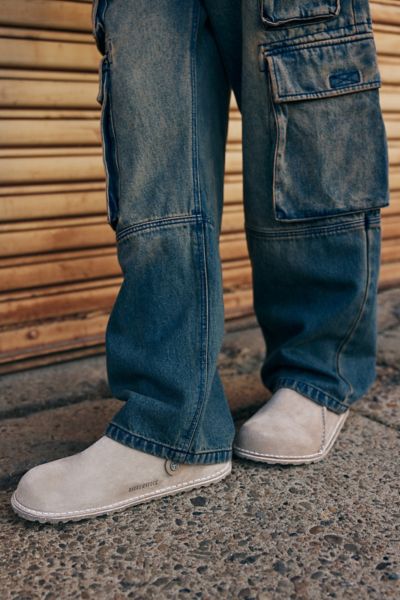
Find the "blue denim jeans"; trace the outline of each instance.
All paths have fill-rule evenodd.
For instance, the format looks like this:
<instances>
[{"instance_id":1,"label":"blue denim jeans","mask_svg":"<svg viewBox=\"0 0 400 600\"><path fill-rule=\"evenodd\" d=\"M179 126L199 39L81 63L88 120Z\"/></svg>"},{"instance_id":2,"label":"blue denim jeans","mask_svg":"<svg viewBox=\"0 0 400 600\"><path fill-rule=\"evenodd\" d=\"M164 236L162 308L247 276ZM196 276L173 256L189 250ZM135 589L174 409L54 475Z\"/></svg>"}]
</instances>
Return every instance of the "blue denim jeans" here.
<instances>
[{"instance_id":1,"label":"blue denim jeans","mask_svg":"<svg viewBox=\"0 0 400 600\"><path fill-rule=\"evenodd\" d=\"M375 379L377 284L380 260L380 209L389 204L387 139L379 99L380 80L368 0L157 0L94 0L93 31L99 53L101 124L109 224L114 231L123 280L106 328L107 370L111 392L125 403L107 426L106 434L121 443L177 462L214 463L231 458L234 424L217 367L224 331L224 312L219 241L223 203L224 169L230 95L233 91L242 116L245 231L253 278L254 311L267 346L260 372L263 384L271 391L287 386L340 414L364 394Z\"/></svg>"}]
</instances>

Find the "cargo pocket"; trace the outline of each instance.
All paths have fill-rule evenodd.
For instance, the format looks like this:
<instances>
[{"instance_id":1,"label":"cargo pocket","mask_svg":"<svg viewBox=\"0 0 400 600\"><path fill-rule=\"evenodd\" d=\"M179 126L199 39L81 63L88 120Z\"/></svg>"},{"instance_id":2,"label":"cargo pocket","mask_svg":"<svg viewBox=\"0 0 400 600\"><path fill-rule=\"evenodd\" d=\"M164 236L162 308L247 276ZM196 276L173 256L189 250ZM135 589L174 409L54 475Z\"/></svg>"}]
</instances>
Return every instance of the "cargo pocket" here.
<instances>
[{"instance_id":1,"label":"cargo pocket","mask_svg":"<svg viewBox=\"0 0 400 600\"><path fill-rule=\"evenodd\" d=\"M321 1L309 0L259 0L261 18L265 26L269 27L278 26L288 26L305 23L309 21L314 21L322 19L328 19L337 16L340 11L340 0L325 0Z\"/></svg>"},{"instance_id":2,"label":"cargo pocket","mask_svg":"<svg viewBox=\"0 0 400 600\"><path fill-rule=\"evenodd\" d=\"M344 38L302 44L264 51L268 67L270 92L276 125L276 135L273 171L273 200L276 220L295 221L362 211L388 206L388 158L386 132L381 112L378 88L382 85L376 59L376 49L372 35L368 33Z\"/></svg>"},{"instance_id":3,"label":"cargo pocket","mask_svg":"<svg viewBox=\"0 0 400 600\"><path fill-rule=\"evenodd\" d=\"M119 209L119 174L116 139L113 121L112 105L110 89L111 79L110 65L107 53L100 61L99 70L99 88L97 97L97 101L101 106L100 128L102 143L103 162L105 171L106 181L106 202L108 222L115 231L117 225Z\"/></svg>"}]
</instances>

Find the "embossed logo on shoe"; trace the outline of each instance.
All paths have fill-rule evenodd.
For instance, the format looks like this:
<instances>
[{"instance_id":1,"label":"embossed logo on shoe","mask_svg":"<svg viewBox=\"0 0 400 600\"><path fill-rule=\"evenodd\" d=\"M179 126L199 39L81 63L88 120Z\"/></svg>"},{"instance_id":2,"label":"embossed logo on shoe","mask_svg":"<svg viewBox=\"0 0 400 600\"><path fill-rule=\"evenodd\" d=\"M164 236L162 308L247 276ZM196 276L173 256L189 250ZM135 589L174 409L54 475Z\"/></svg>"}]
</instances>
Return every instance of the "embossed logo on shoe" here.
<instances>
[{"instance_id":1,"label":"embossed logo on shoe","mask_svg":"<svg viewBox=\"0 0 400 600\"><path fill-rule=\"evenodd\" d=\"M131 492L142 489L155 486L158 485L159 481L160 480L155 480L153 481L147 482L143 484L139 484L134 486L129 487L129 492Z\"/></svg>"}]
</instances>

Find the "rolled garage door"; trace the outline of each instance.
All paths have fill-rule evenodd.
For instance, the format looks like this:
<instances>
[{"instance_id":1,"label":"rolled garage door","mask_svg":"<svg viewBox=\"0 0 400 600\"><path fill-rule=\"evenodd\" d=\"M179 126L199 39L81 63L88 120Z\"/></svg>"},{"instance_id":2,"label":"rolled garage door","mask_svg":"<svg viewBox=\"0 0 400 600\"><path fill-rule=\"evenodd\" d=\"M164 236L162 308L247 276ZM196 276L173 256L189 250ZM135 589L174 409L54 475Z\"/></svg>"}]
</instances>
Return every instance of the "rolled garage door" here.
<instances>
[{"instance_id":1,"label":"rolled garage door","mask_svg":"<svg viewBox=\"0 0 400 600\"><path fill-rule=\"evenodd\" d=\"M100 108L97 102L99 54L91 32L91 0L1 0L0 27L0 372L8 372L104 351L104 333L109 314L122 280L116 254L114 233L106 221L105 206L105 183L100 134ZM383 210L383 229L381 289L400 284L400 7L398 2L383 1L371 3L382 78L381 99L390 145L391 206ZM245 240L242 195L241 130L240 115L232 93L226 160L224 213L220 248L223 267L224 297L226 319L230 321L246 315L253 316L250 265Z\"/></svg>"}]
</instances>

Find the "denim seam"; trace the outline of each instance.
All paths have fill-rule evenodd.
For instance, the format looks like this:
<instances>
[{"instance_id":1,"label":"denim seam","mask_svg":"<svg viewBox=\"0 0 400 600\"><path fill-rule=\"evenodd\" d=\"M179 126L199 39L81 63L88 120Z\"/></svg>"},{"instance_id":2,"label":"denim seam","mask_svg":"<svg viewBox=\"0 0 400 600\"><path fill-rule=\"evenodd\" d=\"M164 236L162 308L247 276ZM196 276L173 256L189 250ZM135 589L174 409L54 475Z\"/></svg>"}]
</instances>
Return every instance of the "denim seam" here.
<instances>
[{"instance_id":1,"label":"denim seam","mask_svg":"<svg viewBox=\"0 0 400 600\"><path fill-rule=\"evenodd\" d=\"M283 24L290 23L294 21L300 21L299 25L305 24L305 25L309 23L312 24L314 20L326 19L331 18L339 14L340 4L340 0L336 0L336 6L338 7L334 12L330 10L313 15L309 17L300 16L296 17L291 17L284 19L278 19L274 21L271 19L268 20L265 16L266 12L263 5L263 1L259 0L262 8L261 13L261 18L263 22L273 27L277 25Z\"/></svg>"},{"instance_id":2,"label":"denim seam","mask_svg":"<svg viewBox=\"0 0 400 600\"><path fill-rule=\"evenodd\" d=\"M158 230L168 226L197 223L203 221L207 221L212 226L214 225L209 219L200 213L191 213L193 214L181 215L174 215L140 222L126 227L119 231L117 235L117 241L122 242L127 238L136 233L146 232L148 230Z\"/></svg>"},{"instance_id":3,"label":"denim seam","mask_svg":"<svg viewBox=\"0 0 400 600\"><path fill-rule=\"evenodd\" d=\"M335 38L331 38L311 41L299 42L298 44L294 44L290 46L286 46L279 48L269 50L264 50L265 55L268 56L283 55L293 53L303 49L308 50L313 48L337 46L365 40L374 39L373 32L364 32L362 33L357 33L353 35L342 36Z\"/></svg>"},{"instance_id":4,"label":"denim seam","mask_svg":"<svg viewBox=\"0 0 400 600\"><path fill-rule=\"evenodd\" d=\"M281 148L281 127L280 127L276 108L275 103L273 97L273 83L271 73L269 70L269 89L271 102L275 125L276 134L276 138L274 156L273 160L272 183L272 197L273 211L276 220L277 218L277 201L276 199L279 186L277 181L278 155L280 156Z\"/></svg>"},{"instance_id":5,"label":"denim seam","mask_svg":"<svg viewBox=\"0 0 400 600\"><path fill-rule=\"evenodd\" d=\"M154 444L181 454L189 454L193 455L208 454L212 454L222 452L229 452L233 449L231 447L225 448L218 448L210 450L200 450L195 452L182 448L174 446L169 445L147 437L143 435L138 433L134 433L130 431L121 425L116 423L111 419L108 429L110 426L120 430L124 433L128 435L143 441Z\"/></svg>"},{"instance_id":6,"label":"denim seam","mask_svg":"<svg viewBox=\"0 0 400 600\"><path fill-rule=\"evenodd\" d=\"M370 270L370 253L368 232L365 227L365 258L367 274L366 276L365 285L362 302L357 314L347 332L337 348L335 362L336 371L343 382L347 385L348 389L344 402L345 403L352 394L354 390L350 381L348 381L340 371L340 356L352 337L352 336L360 321L364 312L368 296L370 281L371 277Z\"/></svg>"},{"instance_id":7,"label":"denim seam","mask_svg":"<svg viewBox=\"0 0 400 600\"><path fill-rule=\"evenodd\" d=\"M188 446L188 450L192 447L197 429L204 409L206 399L205 396L207 392L209 377L209 357L208 353L209 347L209 331L210 327L209 318L210 312L208 286L207 258L206 247L206 238L205 223L202 227L201 243L202 251L202 259L203 269L201 269L201 273L204 283L201 290L204 290L204 294L202 294L204 311L202 311L205 334L204 339L205 339L203 356L204 354L204 377L203 388L200 388L204 395L204 397L198 401L195 413L191 425L191 429L190 440Z\"/></svg>"},{"instance_id":8,"label":"denim seam","mask_svg":"<svg viewBox=\"0 0 400 600\"><path fill-rule=\"evenodd\" d=\"M96 40L97 29L97 26L99 19L100 0L93 0L92 11L92 34ZM104 4L103 17L108 4L108 0L104 0Z\"/></svg>"},{"instance_id":9,"label":"denim seam","mask_svg":"<svg viewBox=\"0 0 400 600\"><path fill-rule=\"evenodd\" d=\"M336 405L347 410L349 407L343 402L335 398L325 391L322 390L314 384L292 377L278 376L271 385L273 389L270 391L276 391L280 387L289 387L294 390L304 394L304 388L309 388L318 392L313 396L310 397L319 403L323 406L332 407ZM324 400L325 404L317 401L321 398Z\"/></svg>"},{"instance_id":10,"label":"denim seam","mask_svg":"<svg viewBox=\"0 0 400 600\"><path fill-rule=\"evenodd\" d=\"M115 202L117 203L115 207L116 211L115 219L118 220L119 211L119 207L121 195L121 179L120 174L119 155L117 143L117 139L113 115L112 92L112 68L110 63L109 69L108 80L109 89L108 90L109 112L110 122L114 144L114 157L116 169L116 173L118 186L118 197ZM109 208L110 212L110 218L111 216L111 211Z\"/></svg>"},{"instance_id":11,"label":"denim seam","mask_svg":"<svg viewBox=\"0 0 400 600\"><path fill-rule=\"evenodd\" d=\"M339 225L335 225L318 228L312 231L305 229L299 232L292 231L284 232L278 231L280 232L267 231L249 226L245 225L246 230L254 237L264 238L284 239L308 238L310 237L315 238L344 233L353 230L361 230L364 226L364 217L362 220L358 220L354 223Z\"/></svg>"},{"instance_id":12,"label":"denim seam","mask_svg":"<svg viewBox=\"0 0 400 600\"><path fill-rule=\"evenodd\" d=\"M199 369L200 375L198 400L188 432L187 452L189 453L193 445L195 437L200 421L201 412L206 399L208 379L209 322L209 303L207 261L205 242L206 233L204 222L200 228L196 228L197 240L199 249L201 294L200 303L200 318L201 322L200 329L201 333L200 340L200 365ZM197 46L199 26L199 19L200 5L196 1L193 5L193 23L191 35L191 56L190 67L192 102L192 159L194 200L199 203L199 210L203 212L203 199L200 187L199 176L199 160L197 126Z\"/></svg>"},{"instance_id":13,"label":"denim seam","mask_svg":"<svg viewBox=\"0 0 400 600\"><path fill-rule=\"evenodd\" d=\"M288 40L278 40L268 43L262 43L259 45L266 49L263 52L268 53L280 52L282 48L294 48L302 44L306 45L313 42L307 41L307 38L318 35L322 33L324 34L328 33L341 31L344 32L349 29L354 31L354 34L350 33L351 34L342 33L337 35L337 37L322 38L319 40L314 40L314 42L319 43L323 41L332 41L333 44L338 39L349 37L358 36L366 34L373 34L373 30L362 31L361 33L358 29L358 26L365 25L369 26L371 24L367 21L362 21L350 25L346 25L341 27L323 30L323 31L302 34L292 38L290 38L288 46ZM294 44L289 43L298 39L303 39L305 40Z\"/></svg>"},{"instance_id":14,"label":"denim seam","mask_svg":"<svg viewBox=\"0 0 400 600\"><path fill-rule=\"evenodd\" d=\"M353 25L355 29L356 32L358 32L358 24L356 19L356 15L354 5L354 0L351 0L351 7L353 18Z\"/></svg>"},{"instance_id":15,"label":"denim seam","mask_svg":"<svg viewBox=\"0 0 400 600\"><path fill-rule=\"evenodd\" d=\"M290 98L294 97L298 99L316 98L333 97L341 95L348 93L371 89L375 89L381 86L381 80L380 79L372 81L363 84L345 85L324 91L319 91L306 93L302 93L282 94L278 93L279 98ZM274 69L275 77L277 77L275 70L275 66Z\"/></svg>"},{"instance_id":16,"label":"denim seam","mask_svg":"<svg viewBox=\"0 0 400 600\"><path fill-rule=\"evenodd\" d=\"M322 431L321 442L319 452L323 452L326 442L326 407L322 406L324 407L321 407L322 427Z\"/></svg>"}]
</instances>

